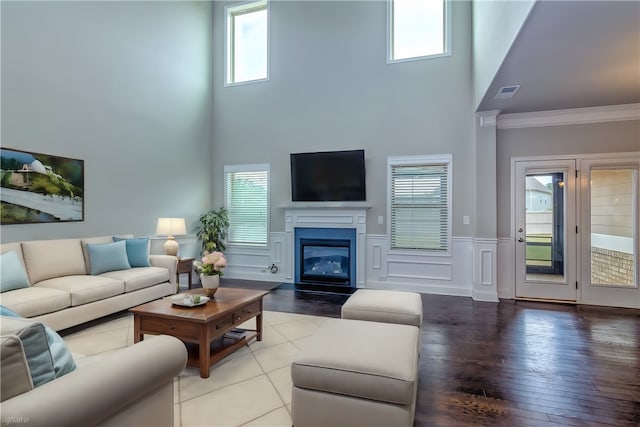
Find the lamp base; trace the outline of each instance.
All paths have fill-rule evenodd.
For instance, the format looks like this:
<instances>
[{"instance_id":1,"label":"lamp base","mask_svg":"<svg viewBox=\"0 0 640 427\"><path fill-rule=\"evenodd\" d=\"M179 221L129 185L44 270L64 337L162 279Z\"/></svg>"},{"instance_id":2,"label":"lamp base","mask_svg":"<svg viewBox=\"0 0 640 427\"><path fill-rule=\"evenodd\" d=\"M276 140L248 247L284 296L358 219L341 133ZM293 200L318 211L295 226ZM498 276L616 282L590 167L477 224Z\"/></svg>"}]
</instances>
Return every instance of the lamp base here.
<instances>
[{"instance_id":1,"label":"lamp base","mask_svg":"<svg viewBox=\"0 0 640 427\"><path fill-rule=\"evenodd\" d=\"M174 238L173 236L168 236L168 240L164 243L164 248L167 255L176 256L177 256L179 248L179 244L178 243Z\"/></svg>"}]
</instances>

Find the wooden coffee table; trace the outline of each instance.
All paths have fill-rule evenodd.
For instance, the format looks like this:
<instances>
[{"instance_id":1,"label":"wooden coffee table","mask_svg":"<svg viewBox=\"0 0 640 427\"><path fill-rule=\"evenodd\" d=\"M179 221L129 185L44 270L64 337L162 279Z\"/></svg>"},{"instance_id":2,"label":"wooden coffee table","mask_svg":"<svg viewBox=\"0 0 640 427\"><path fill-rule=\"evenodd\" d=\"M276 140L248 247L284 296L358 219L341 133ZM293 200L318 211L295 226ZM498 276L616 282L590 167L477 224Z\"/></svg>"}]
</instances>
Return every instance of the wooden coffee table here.
<instances>
[{"instance_id":1,"label":"wooden coffee table","mask_svg":"<svg viewBox=\"0 0 640 427\"><path fill-rule=\"evenodd\" d=\"M174 306L170 297L150 302L130 309L134 316L134 343L143 340L145 334L164 334L173 336L184 342L189 353L188 365L200 367L201 378L209 378L209 367L254 339L262 341L262 327L263 297L269 292L255 290L231 288L219 288L213 298L204 305L193 307ZM244 337L239 339L226 338L223 334L256 316L256 330L247 329ZM204 295L204 289L195 289L187 292L191 294Z\"/></svg>"}]
</instances>

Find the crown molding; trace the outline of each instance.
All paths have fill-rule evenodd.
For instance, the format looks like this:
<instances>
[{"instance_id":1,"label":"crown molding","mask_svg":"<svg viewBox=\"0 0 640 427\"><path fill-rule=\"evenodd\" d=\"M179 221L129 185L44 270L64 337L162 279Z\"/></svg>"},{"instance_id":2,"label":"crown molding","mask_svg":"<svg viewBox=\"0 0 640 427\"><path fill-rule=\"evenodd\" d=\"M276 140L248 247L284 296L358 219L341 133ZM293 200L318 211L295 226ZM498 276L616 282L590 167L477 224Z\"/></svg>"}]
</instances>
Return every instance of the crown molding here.
<instances>
[{"instance_id":1,"label":"crown molding","mask_svg":"<svg viewBox=\"0 0 640 427\"><path fill-rule=\"evenodd\" d=\"M497 117L497 129L507 129L537 127L593 123L634 120L640 120L640 103L635 104L630 104L596 107L591 107L560 110L553 110L536 112L504 114Z\"/></svg>"},{"instance_id":2,"label":"crown molding","mask_svg":"<svg viewBox=\"0 0 640 427\"><path fill-rule=\"evenodd\" d=\"M481 127L486 127L493 126L495 127L497 123L497 118L501 110L488 110L486 111L480 111L476 112L476 116L479 118L479 123Z\"/></svg>"}]
</instances>

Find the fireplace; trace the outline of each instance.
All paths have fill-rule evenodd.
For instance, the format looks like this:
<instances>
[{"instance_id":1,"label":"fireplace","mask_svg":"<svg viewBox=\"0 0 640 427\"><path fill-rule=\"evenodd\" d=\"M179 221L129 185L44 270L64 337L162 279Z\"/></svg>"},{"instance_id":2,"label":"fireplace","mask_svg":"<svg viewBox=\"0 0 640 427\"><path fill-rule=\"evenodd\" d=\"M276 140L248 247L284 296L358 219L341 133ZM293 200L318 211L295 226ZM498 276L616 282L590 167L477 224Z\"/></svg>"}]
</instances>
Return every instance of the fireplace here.
<instances>
[{"instance_id":1,"label":"fireplace","mask_svg":"<svg viewBox=\"0 0 640 427\"><path fill-rule=\"evenodd\" d=\"M295 228L295 283L300 284L336 286L345 287L356 287L356 236L355 229L337 228Z\"/></svg>"}]
</instances>

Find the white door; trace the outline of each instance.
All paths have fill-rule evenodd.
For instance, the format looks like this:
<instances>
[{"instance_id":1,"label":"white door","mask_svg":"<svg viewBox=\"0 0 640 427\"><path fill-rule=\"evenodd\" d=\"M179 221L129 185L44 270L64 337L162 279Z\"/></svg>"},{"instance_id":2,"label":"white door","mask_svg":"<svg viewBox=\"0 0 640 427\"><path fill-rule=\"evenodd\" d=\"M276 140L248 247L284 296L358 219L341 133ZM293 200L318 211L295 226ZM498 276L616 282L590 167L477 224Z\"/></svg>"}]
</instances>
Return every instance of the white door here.
<instances>
[{"instance_id":1,"label":"white door","mask_svg":"<svg viewBox=\"0 0 640 427\"><path fill-rule=\"evenodd\" d=\"M577 302L577 267L578 253L576 219L576 160L564 160L515 161L515 228L514 233L515 241L516 275L515 292L516 298Z\"/></svg>"},{"instance_id":2,"label":"white door","mask_svg":"<svg viewBox=\"0 0 640 427\"><path fill-rule=\"evenodd\" d=\"M640 156L631 154L623 157L616 157L581 160L579 164L581 196L580 216L581 228L581 251L582 255L580 289L582 303L623 307L640 308L640 295L638 271L639 234L638 223L638 214L640 207L638 194L640 186L639 176Z\"/></svg>"}]
</instances>

